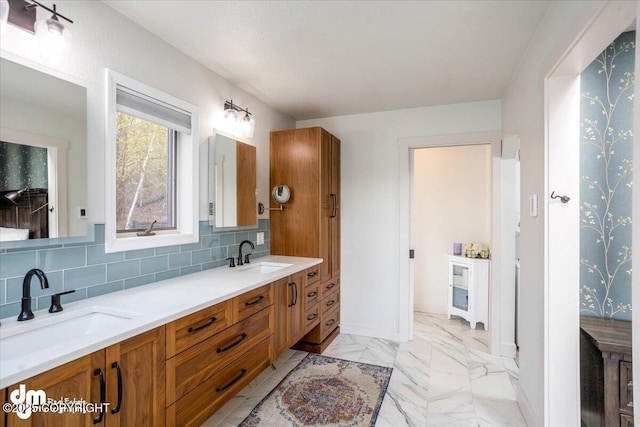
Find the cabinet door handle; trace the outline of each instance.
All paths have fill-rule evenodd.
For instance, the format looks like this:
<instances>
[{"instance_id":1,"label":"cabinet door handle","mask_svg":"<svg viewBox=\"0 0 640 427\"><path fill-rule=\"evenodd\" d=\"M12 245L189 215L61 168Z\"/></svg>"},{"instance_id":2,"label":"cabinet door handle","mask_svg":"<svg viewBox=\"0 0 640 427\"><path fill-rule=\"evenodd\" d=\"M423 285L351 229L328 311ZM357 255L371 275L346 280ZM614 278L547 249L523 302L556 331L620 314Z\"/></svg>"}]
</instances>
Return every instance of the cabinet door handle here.
<instances>
[{"instance_id":1,"label":"cabinet door handle","mask_svg":"<svg viewBox=\"0 0 640 427\"><path fill-rule=\"evenodd\" d=\"M113 362L111 366L116 369L117 377L117 389L118 391L116 408L115 406L111 411L112 414L116 414L116 413L120 412L122 400L122 379L121 370L119 365L117 362Z\"/></svg>"},{"instance_id":2,"label":"cabinet door handle","mask_svg":"<svg viewBox=\"0 0 640 427\"><path fill-rule=\"evenodd\" d=\"M317 291L311 291L313 292L309 292L307 295L308 298L313 298L317 295Z\"/></svg>"},{"instance_id":3,"label":"cabinet door handle","mask_svg":"<svg viewBox=\"0 0 640 427\"><path fill-rule=\"evenodd\" d=\"M254 300L249 302L245 302L245 306L249 306L254 305L258 303L265 298L263 297L265 296L261 295Z\"/></svg>"},{"instance_id":4,"label":"cabinet door handle","mask_svg":"<svg viewBox=\"0 0 640 427\"><path fill-rule=\"evenodd\" d=\"M308 322L309 321L315 320L315 319L319 316L315 313L312 314L307 317Z\"/></svg>"},{"instance_id":5,"label":"cabinet door handle","mask_svg":"<svg viewBox=\"0 0 640 427\"><path fill-rule=\"evenodd\" d=\"M297 287L297 284L295 282L293 283L294 287L294 296L295 294L294 305L298 304L297 303L298 293Z\"/></svg>"},{"instance_id":6,"label":"cabinet door handle","mask_svg":"<svg viewBox=\"0 0 640 427\"><path fill-rule=\"evenodd\" d=\"M330 215L331 218L335 218L337 215L337 198L336 194L330 194L330 195L332 202L332 211Z\"/></svg>"},{"instance_id":7,"label":"cabinet door handle","mask_svg":"<svg viewBox=\"0 0 640 427\"><path fill-rule=\"evenodd\" d=\"M100 409L99 413L93 420L93 424L98 424L102 422L104 418L104 411L106 400L106 386L105 382L104 375L101 369L96 369L94 372L94 376L99 376L100 388Z\"/></svg>"},{"instance_id":8,"label":"cabinet door handle","mask_svg":"<svg viewBox=\"0 0 640 427\"><path fill-rule=\"evenodd\" d=\"M288 307L292 307L294 304L294 292L295 291L291 290L291 294L290 303L289 302ZM288 283L289 288L292 289L290 288L296 284L293 283Z\"/></svg>"},{"instance_id":9,"label":"cabinet door handle","mask_svg":"<svg viewBox=\"0 0 640 427\"><path fill-rule=\"evenodd\" d=\"M230 387L238 381L244 376L247 371L246 369L242 368L241 371L240 375L239 375L230 382L224 386L222 387L217 387L216 390L218 393L223 391Z\"/></svg>"},{"instance_id":10,"label":"cabinet door handle","mask_svg":"<svg viewBox=\"0 0 640 427\"><path fill-rule=\"evenodd\" d=\"M227 346L223 348L219 348L217 349L217 353L221 353L227 351L241 343L243 340L247 338L247 334L245 333L243 333L238 340L235 341Z\"/></svg>"},{"instance_id":11,"label":"cabinet door handle","mask_svg":"<svg viewBox=\"0 0 640 427\"><path fill-rule=\"evenodd\" d=\"M197 327L190 327L188 330L189 333L194 333L210 326L214 324L217 320L217 318L216 317L212 317L210 321Z\"/></svg>"},{"instance_id":12,"label":"cabinet door handle","mask_svg":"<svg viewBox=\"0 0 640 427\"><path fill-rule=\"evenodd\" d=\"M312 278L316 276L317 276L318 272L319 271L315 270L307 274L308 278Z\"/></svg>"}]
</instances>

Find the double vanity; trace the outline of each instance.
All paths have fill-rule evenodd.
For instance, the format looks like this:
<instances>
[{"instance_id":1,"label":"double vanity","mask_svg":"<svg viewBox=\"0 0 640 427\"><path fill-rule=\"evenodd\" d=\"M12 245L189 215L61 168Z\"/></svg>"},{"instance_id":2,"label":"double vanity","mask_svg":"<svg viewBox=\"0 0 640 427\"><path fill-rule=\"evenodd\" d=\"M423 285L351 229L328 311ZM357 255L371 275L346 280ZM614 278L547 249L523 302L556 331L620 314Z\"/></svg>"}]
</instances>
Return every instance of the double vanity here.
<instances>
[{"instance_id":1,"label":"double vanity","mask_svg":"<svg viewBox=\"0 0 640 427\"><path fill-rule=\"evenodd\" d=\"M26 396L18 392L22 383L29 399L28 390L44 390L47 398L55 400L81 399L96 406L93 411L58 414L34 412L26 419L21 419L14 413L0 415L0 425L47 425L82 426L99 424L148 426L199 425L275 360L281 353L295 344L318 324L303 319L308 298L317 298L317 293L307 297L304 292L318 282L322 259L280 256L268 256L234 268L223 267L64 305L64 310L58 313L36 312L34 319L22 322L4 318L0 331L0 394L6 403L15 404Z\"/></svg>"}]
</instances>

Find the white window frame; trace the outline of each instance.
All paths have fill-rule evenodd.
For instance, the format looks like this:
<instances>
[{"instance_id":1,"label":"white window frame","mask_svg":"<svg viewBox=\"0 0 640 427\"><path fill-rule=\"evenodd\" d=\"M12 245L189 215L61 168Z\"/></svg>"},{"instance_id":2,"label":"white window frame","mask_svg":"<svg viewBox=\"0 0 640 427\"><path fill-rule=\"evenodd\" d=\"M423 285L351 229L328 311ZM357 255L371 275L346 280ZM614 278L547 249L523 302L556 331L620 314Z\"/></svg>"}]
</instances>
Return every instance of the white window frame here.
<instances>
[{"instance_id":1,"label":"white window frame","mask_svg":"<svg viewBox=\"0 0 640 427\"><path fill-rule=\"evenodd\" d=\"M105 249L107 253L193 243L199 241L198 203L198 107L111 70L106 69L106 125L105 204L106 212L105 235ZM140 237L135 233L118 234L116 224L116 158L117 154L116 139L117 134L116 115L117 111L116 98L116 89L118 85L126 87L190 113L191 117L191 133L180 132L176 150L176 229L156 231L156 235Z\"/></svg>"}]
</instances>

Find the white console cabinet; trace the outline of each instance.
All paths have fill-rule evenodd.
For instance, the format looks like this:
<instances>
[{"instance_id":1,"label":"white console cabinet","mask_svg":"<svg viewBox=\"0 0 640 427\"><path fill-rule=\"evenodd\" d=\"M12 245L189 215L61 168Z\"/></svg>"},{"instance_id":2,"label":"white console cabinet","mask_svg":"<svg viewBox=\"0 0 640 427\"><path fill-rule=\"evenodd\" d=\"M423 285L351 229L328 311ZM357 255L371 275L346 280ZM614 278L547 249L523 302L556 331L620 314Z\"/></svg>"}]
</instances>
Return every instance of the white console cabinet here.
<instances>
[{"instance_id":1,"label":"white console cabinet","mask_svg":"<svg viewBox=\"0 0 640 427\"><path fill-rule=\"evenodd\" d=\"M477 322L482 322L486 331L488 328L488 294L489 272L489 260L485 259L470 258L459 256L449 255L449 282L448 305L448 319L453 315L459 316L470 322L471 328L475 329Z\"/></svg>"}]
</instances>

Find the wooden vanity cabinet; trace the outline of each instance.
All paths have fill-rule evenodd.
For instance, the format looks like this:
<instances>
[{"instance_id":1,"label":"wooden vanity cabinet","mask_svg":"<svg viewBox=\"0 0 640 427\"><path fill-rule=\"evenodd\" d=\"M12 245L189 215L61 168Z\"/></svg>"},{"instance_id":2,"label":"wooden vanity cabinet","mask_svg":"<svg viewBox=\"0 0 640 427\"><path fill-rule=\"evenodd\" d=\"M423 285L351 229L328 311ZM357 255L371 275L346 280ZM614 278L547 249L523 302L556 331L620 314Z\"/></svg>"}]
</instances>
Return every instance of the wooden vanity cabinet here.
<instances>
[{"instance_id":1,"label":"wooden vanity cabinet","mask_svg":"<svg viewBox=\"0 0 640 427\"><path fill-rule=\"evenodd\" d=\"M103 413L33 413L27 420L22 420L15 414L7 414L7 426L29 426L66 427L104 425L109 427L118 426L164 426L165 414L165 373L164 369L165 335L163 326L126 340L30 378L8 388L8 394L24 383L27 390L44 390L48 398L56 400L63 398L83 400L90 403L101 403L103 394L109 404Z\"/></svg>"},{"instance_id":2,"label":"wooden vanity cabinet","mask_svg":"<svg viewBox=\"0 0 640 427\"><path fill-rule=\"evenodd\" d=\"M291 198L282 210L273 210L271 214L271 254L276 255L302 256L322 258L323 262L320 266L319 279L321 286L338 286L340 278L340 140L320 127L277 131L271 132L270 145L270 183L271 187L281 184L287 184L291 190ZM323 322L321 311L319 323L313 327L318 329L307 333L296 348L321 353L339 333L339 316L333 316L331 326L324 326L324 332L319 331ZM272 200L271 207L278 208Z\"/></svg>"},{"instance_id":3,"label":"wooden vanity cabinet","mask_svg":"<svg viewBox=\"0 0 640 427\"><path fill-rule=\"evenodd\" d=\"M167 353L166 368L166 398L166 426L199 426L218 409L269 365L273 358L272 344L274 325L274 309L273 304L277 297L274 293L277 288L277 282L247 292L231 299L167 324L167 337L176 343L167 342L168 348L175 347L177 351ZM192 336L190 345L178 345L187 341L179 331L186 331L187 336Z\"/></svg>"},{"instance_id":4,"label":"wooden vanity cabinet","mask_svg":"<svg viewBox=\"0 0 640 427\"><path fill-rule=\"evenodd\" d=\"M293 346L306 332L305 307L305 297L304 293L306 281L306 272L303 271L274 282L275 294L275 308L276 312L275 321L274 348L274 361L285 351Z\"/></svg>"}]
</instances>

